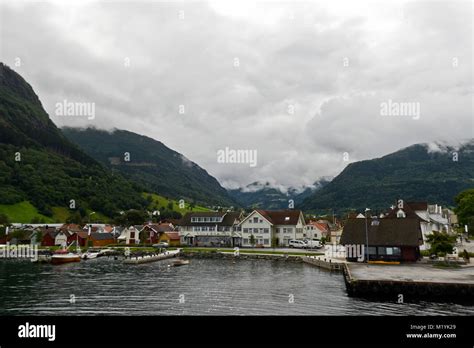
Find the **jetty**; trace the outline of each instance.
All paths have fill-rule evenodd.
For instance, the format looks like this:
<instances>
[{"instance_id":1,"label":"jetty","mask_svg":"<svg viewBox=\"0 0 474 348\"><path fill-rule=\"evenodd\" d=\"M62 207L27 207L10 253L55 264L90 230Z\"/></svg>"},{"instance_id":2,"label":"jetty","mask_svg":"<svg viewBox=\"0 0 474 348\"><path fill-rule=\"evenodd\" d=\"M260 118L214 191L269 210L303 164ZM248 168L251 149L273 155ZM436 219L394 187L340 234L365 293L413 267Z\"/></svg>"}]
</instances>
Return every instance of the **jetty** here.
<instances>
[{"instance_id":1,"label":"jetty","mask_svg":"<svg viewBox=\"0 0 474 348\"><path fill-rule=\"evenodd\" d=\"M426 263L414 264L386 265L354 263L346 263L343 268L344 279L349 296L368 298L374 298L398 300L402 294L403 301L418 300L425 300L447 302L474 302L474 266L463 266L459 268L436 268Z\"/></svg>"},{"instance_id":2,"label":"jetty","mask_svg":"<svg viewBox=\"0 0 474 348\"><path fill-rule=\"evenodd\" d=\"M176 257L181 253L181 249L176 249L178 250L167 251L163 253L146 255L138 256L132 256L124 260L125 265L126 264L139 264L153 262L162 260Z\"/></svg>"},{"instance_id":3,"label":"jetty","mask_svg":"<svg viewBox=\"0 0 474 348\"><path fill-rule=\"evenodd\" d=\"M322 256L303 256L302 258L303 262L331 271L339 272L343 272L344 266L346 262L345 261L337 260L329 258Z\"/></svg>"}]
</instances>

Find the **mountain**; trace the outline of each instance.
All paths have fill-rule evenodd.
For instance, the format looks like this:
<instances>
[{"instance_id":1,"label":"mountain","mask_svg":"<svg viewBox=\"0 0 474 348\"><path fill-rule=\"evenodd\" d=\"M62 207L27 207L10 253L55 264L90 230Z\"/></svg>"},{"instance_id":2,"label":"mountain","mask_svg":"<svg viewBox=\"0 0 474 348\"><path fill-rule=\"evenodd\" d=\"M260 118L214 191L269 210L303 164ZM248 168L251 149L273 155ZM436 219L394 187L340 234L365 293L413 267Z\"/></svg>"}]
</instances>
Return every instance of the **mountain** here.
<instances>
[{"instance_id":1,"label":"mountain","mask_svg":"<svg viewBox=\"0 0 474 348\"><path fill-rule=\"evenodd\" d=\"M328 183L327 179L323 179L316 182L313 186L298 190L293 188L288 189L285 193L280 189L274 187L267 182L265 183L255 182L243 188L228 190L230 196L241 205L248 208L273 209L289 209L290 200L293 200L294 206L296 209L303 200Z\"/></svg>"},{"instance_id":2,"label":"mountain","mask_svg":"<svg viewBox=\"0 0 474 348\"><path fill-rule=\"evenodd\" d=\"M311 211L319 211L334 208L339 212L354 209L360 211L368 207L372 209L386 209L399 198L409 201L426 201L450 206L454 205L454 197L463 190L474 187L474 139L457 148L441 144L416 144L380 158L351 163L327 185L303 201L302 208Z\"/></svg>"},{"instance_id":3,"label":"mountain","mask_svg":"<svg viewBox=\"0 0 474 348\"><path fill-rule=\"evenodd\" d=\"M0 62L0 204L7 205L29 202L44 216L52 216L52 208L59 207L69 211L72 215L76 210L84 215L91 209L109 216L116 214L119 210L145 207L147 203L141 194L141 189L118 175L110 174L95 160L86 154L68 140L55 125L44 110L40 101L30 85L18 74Z\"/></svg>"},{"instance_id":4,"label":"mountain","mask_svg":"<svg viewBox=\"0 0 474 348\"><path fill-rule=\"evenodd\" d=\"M75 128L64 128L62 131L69 140L75 143L89 155L109 168L112 172L121 174L144 187L148 191L153 192L176 199L183 199L188 202L192 201L207 205L214 205L235 206L236 204L217 180L196 164L157 140L124 130L116 130L109 132L92 128L83 129Z\"/></svg>"}]
</instances>

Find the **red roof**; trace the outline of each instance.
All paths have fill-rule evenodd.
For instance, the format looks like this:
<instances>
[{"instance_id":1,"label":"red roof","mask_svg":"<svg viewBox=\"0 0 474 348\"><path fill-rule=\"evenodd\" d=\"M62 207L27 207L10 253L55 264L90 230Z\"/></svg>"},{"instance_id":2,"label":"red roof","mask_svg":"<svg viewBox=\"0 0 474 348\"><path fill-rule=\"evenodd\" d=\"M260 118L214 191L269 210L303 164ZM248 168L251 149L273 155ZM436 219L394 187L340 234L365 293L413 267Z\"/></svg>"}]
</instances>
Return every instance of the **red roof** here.
<instances>
[{"instance_id":1,"label":"red roof","mask_svg":"<svg viewBox=\"0 0 474 348\"><path fill-rule=\"evenodd\" d=\"M165 232L166 234L170 239L171 240L180 240L179 232Z\"/></svg>"}]
</instances>

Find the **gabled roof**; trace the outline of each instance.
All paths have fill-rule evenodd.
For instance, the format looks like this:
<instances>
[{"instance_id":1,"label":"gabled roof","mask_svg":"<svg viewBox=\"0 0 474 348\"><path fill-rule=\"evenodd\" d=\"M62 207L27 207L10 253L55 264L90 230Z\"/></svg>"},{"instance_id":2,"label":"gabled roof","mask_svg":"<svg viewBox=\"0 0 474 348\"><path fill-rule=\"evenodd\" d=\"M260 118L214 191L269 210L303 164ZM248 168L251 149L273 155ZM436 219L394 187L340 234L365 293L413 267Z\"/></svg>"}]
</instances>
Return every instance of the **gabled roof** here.
<instances>
[{"instance_id":1,"label":"gabled roof","mask_svg":"<svg viewBox=\"0 0 474 348\"><path fill-rule=\"evenodd\" d=\"M326 222L322 222L311 220L307 223L307 224L315 227L321 231L324 232L329 232L330 229L328 223Z\"/></svg>"},{"instance_id":2,"label":"gabled roof","mask_svg":"<svg viewBox=\"0 0 474 348\"><path fill-rule=\"evenodd\" d=\"M72 237L76 238L76 234L79 238L85 239L86 238L88 238L88 232L82 231L77 231L79 232L75 232L70 235L71 239Z\"/></svg>"},{"instance_id":3,"label":"gabled roof","mask_svg":"<svg viewBox=\"0 0 474 348\"><path fill-rule=\"evenodd\" d=\"M385 219L379 219L379 225L373 225L370 220L367 221L368 239L368 246L418 246L423 243L419 219L413 218ZM366 244L366 219L360 219L355 218L347 220L343 230L340 243L344 245L351 244Z\"/></svg>"},{"instance_id":4,"label":"gabled roof","mask_svg":"<svg viewBox=\"0 0 474 348\"><path fill-rule=\"evenodd\" d=\"M396 207L388 212L384 218L385 219L399 219L397 216L398 211L401 210L405 213L406 218L412 218L421 220L426 221L418 215L412 207L412 206L406 203L404 203L402 208L400 208Z\"/></svg>"},{"instance_id":5,"label":"gabled roof","mask_svg":"<svg viewBox=\"0 0 474 348\"><path fill-rule=\"evenodd\" d=\"M144 229L151 230L152 230L157 233L163 232L174 231L174 229L170 224L162 223L160 224L151 224L144 226Z\"/></svg>"},{"instance_id":6,"label":"gabled roof","mask_svg":"<svg viewBox=\"0 0 474 348\"><path fill-rule=\"evenodd\" d=\"M178 225L179 226L216 226L214 225L221 226L233 226L236 220L238 220L241 214L238 212L191 212L184 215ZM223 217L222 222L191 222L192 217Z\"/></svg>"},{"instance_id":7,"label":"gabled roof","mask_svg":"<svg viewBox=\"0 0 474 348\"><path fill-rule=\"evenodd\" d=\"M113 240L114 238L113 234L109 233L104 233L94 232L92 233L91 234L91 239L96 240Z\"/></svg>"},{"instance_id":8,"label":"gabled roof","mask_svg":"<svg viewBox=\"0 0 474 348\"><path fill-rule=\"evenodd\" d=\"M257 212L274 225L297 225L301 214L301 210L255 210Z\"/></svg>"},{"instance_id":9,"label":"gabled roof","mask_svg":"<svg viewBox=\"0 0 474 348\"><path fill-rule=\"evenodd\" d=\"M165 232L166 235L169 236L170 240L180 240L180 237L179 232Z\"/></svg>"}]
</instances>

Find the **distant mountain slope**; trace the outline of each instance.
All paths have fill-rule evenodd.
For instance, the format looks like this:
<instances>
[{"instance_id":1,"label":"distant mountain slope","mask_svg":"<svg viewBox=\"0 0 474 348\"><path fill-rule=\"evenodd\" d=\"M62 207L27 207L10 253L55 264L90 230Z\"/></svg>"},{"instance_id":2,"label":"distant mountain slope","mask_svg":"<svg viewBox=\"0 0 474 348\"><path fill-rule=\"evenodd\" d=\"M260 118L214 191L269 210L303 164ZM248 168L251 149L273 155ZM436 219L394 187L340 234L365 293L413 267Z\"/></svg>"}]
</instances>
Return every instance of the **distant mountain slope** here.
<instances>
[{"instance_id":1,"label":"distant mountain slope","mask_svg":"<svg viewBox=\"0 0 474 348\"><path fill-rule=\"evenodd\" d=\"M300 203L307 197L313 194L317 190L324 186L329 181L322 180L315 183L313 187L309 187L301 191L290 189L286 192L282 192L280 189L272 187L269 183L264 183L255 182L243 188L238 189L228 190L230 195L241 205L248 208L273 209L288 209L289 207L290 200L293 200L295 208L298 208Z\"/></svg>"},{"instance_id":2,"label":"distant mountain slope","mask_svg":"<svg viewBox=\"0 0 474 348\"><path fill-rule=\"evenodd\" d=\"M176 199L183 199L188 202L193 200L198 203L212 205L223 205L228 206L236 205L218 181L195 163L187 159L182 155L172 150L160 142L145 136L122 130L116 130L109 132L92 128L83 129L73 128L64 128L63 132L69 140L75 143L88 154L105 165L112 170L121 174L145 187L147 191L153 192ZM130 154L128 162L125 154Z\"/></svg>"},{"instance_id":3,"label":"distant mountain slope","mask_svg":"<svg viewBox=\"0 0 474 348\"><path fill-rule=\"evenodd\" d=\"M52 216L52 206L70 208L71 200L75 201L76 208L84 214L87 209L92 209L110 216L123 209L146 207L146 201L141 195L140 189L120 176L110 174L96 161L83 152L66 138L50 119L30 85L19 75L0 62L0 204L13 204L29 200L44 216Z\"/></svg>"},{"instance_id":4,"label":"distant mountain slope","mask_svg":"<svg viewBox=\"0 0 474 348\"><path fill-rule=\"evenodd\" d=\"M458 149L458 161L453 161L454 148L446 146L441 146L439 151L429 151L427 145L419 144L408 147L380 158L351 163L336 177L326 186L303 201L302 205L303 209L315 211L334 208L338 211L353 209L361 210L367 207L374 209L385 209L398 198L414 201L425 201L447 205L454 205L454 195L465 189L474 187L474 141L470 141Z\"/></svg>"}]
</instances>

